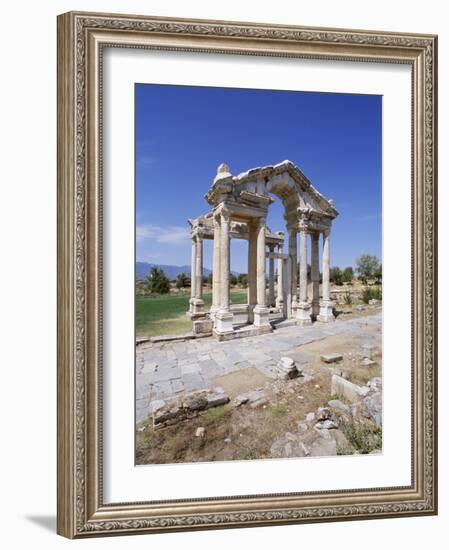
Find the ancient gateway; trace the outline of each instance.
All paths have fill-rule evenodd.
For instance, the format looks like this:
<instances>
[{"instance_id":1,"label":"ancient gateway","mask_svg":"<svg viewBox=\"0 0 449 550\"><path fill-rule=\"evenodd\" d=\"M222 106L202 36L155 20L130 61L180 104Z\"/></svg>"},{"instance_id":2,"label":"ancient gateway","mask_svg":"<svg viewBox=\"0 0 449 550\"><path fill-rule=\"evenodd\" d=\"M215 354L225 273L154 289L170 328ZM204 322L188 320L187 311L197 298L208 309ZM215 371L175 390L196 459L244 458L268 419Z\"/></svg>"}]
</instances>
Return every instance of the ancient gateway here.
<instances>
[{"instance_id":1,"label":"ancient gateway","mask_svg":"<svg viewBox=\"0 0 449 550\"><path fill-rule=\"evenodd\" d=\"M315 322L334 321L329 282L330 235L332 222L338 214L331 200L327 200L320 194L297 166L287 160L276 165L255 168L233 177L227 164L220 164L211 187L204 198L212 207L212 212L188 221L191 227L192 253L191 296L189 314L193 322L194 334L213 333L218 339L228 339L272 331L270 320L276 319L302 326ZM248 243L248 305L232 305L230 301L230 242L232 238L246 239ZM288 254L283 254L284 232L272 233L266 225L268 209L273 200L270 193L278 197L283 202L288 233ZM203 298L203 239L213 239L213 258L212 305L209 311L205 310ZM322 234L322 295L320 300L319 243ZM311 284L308 286L307 253L309 237L311 249ZM299 282L297 275L297 234L300 238L299 253ZM268 283L268 294L266 290L266 258L269 258ZM277 263L277 279L275 285L275 259Z\"/></svg>"}]
</instances>

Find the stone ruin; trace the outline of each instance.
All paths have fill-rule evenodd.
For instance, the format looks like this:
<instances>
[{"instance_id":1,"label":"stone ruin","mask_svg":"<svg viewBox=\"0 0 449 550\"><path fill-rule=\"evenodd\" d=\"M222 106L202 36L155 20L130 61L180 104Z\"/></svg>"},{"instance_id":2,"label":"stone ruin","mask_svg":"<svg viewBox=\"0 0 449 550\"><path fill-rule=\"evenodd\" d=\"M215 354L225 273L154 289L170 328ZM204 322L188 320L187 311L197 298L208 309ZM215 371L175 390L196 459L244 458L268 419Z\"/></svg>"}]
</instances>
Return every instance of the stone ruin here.
<instances>
[{"instance_id":1,"label":"stone ruin","mask_svg":"<svg viewBox=\"0 0 449 550\"><path fill-rule=\"evenodd\" d=\"M271 332L270 315L290 320L300 326L308 325L314 320L321 322L334 321L333 304L330 298L329 266L330 262L330 237L332 222L338 214L332 201L325 198L317 191L299 168L287 160L273 166L258 167L233 177L227 164L220 164L211 187L204 197L212 207L212 211L195 219L188 220L191 228L192 252L191 295L189 313L192 320L195 334L214 334L219 340ZM248 303L244 305L232 305L230 301L230 242L232 238L248 240ZM288 234L288 253L283 253L284 232L272 233L266 223L268 208L273 201L270 194L277 196L283 203ZM212 305L209 311L205 310L203 296L203 239L213 239L213 258ZM308 296L307 273L307 250L310 239L312 295ZM322 295L320 298L320 283L319 260L320 236L322 236ZM297 281L297 247L298 233L300 238L299 253L300 273ZM269 261L268 278L268 294L266 290L266 261L267 257ZM277 264L277 280L275 286L275 260Z\"/></svg>"}]
</instances>

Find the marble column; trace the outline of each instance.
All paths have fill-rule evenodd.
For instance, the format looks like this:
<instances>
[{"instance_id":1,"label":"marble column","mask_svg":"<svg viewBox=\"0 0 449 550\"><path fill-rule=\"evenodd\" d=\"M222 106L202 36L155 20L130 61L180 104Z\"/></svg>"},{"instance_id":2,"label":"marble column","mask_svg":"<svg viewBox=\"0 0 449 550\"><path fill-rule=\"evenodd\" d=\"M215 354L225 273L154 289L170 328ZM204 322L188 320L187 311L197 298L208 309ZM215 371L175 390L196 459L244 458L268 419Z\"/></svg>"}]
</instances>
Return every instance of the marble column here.
<instances>
[{"instance_id":1,"label":"marble column","mask_svg":"<svg viewBox=\"0 0 449 550\"><path fill-rule=\"evenodd\" d=\"M323 232L323 254L322 258L323 280L322 288L323 292L322 300L320 304L320 310L318 318L318 321L323 322L329 322L335 320L333 313L333 305L330 299L330 230Z\"/></svg>"},{"instance_id":2,"label":"marble column","mask_svg":"<svg viewBox=\"0 0 449 550\"><path fill-rule=\"evenodd\" d=\"M220 281L220 236L221 228L219 216L214 216L213 220L214 228L213 255L212 291L212 304L210 312L213 316L220 307L221 292Z\"/></svg>"},{"instance_id":3,"label":"marble column","mask_svg":"<svg viewBox=\"0 0 449 550\"><path fill-rule=\"evenodd\" d=\"M196 258L196 277L195 290L197 300L202 300L203 290L203 240L201 235L197 235Z\"/></svg>"},{"instance_id":4,"label":"marble column","mask_svg":"<svg viewBox=\"0 0 449 550\"><path fill-rule=\"evenodd\" d=\"M266 306L266 222L265 218L260 218L257 231L257 304L254 310L254 325L258 327L269 327L269 310Z\"/></svg>"},{"instance_id":5,"label":"marble column","mask_svg":"<svg viewBox=\"0 0 449 550\"><path fill-rule=\"evenodd\" d=\"M290 228L289 231L289 242L288 246L289 250L289 255L291 259L291 272L290 276L291 288L291 306L292 314L294 317L297 304L297 235L296 228Z\"/></svg>"},{"instance_id":6,"label":"marble column","mask_svg":"<svg viewBox=\"0 0 449 550\"><path fill-rule=\"evenodd\" d=\"M274 283L274 245L269 245L269 282L268 289L269 287L268 294L268 306L272 308L275 304Z\"/></svg>"},{"instance_id":7,"label":"marble column","mask_svg":"<svg viewBox=\"0 0 449 550\"><path fill-rule=\"evenodd\" d=\"M191 294L189 312L191 316L199 315L204 313L204 302L202 298L202 238L197 234L192 237L191 275Z\"/></svg>"},{"instance_id":8,"label":"marble column","mask_svg":"<svg viewBox=\"0 0 449 550\"><path fill-rule=\"evenodd\" d=\"M252 221L248 223L248 323L254 323L254 317L253 310L257 303L257 233L258 231L257 222Z\"/></svg>"},{"instance_id":9,"label":"marble column","mask_svg":"<svg viewBox=\"0 0 449 550\"><path fill-rule=\"evenodd\" d=\"M300 300L298 305L296 318L300 326L311 324L311 306L308 300L307 270L307 245L308 235L307 231L303 229L300 233Z\"/></svg>"},{"instance_id":10,"label":"marble column","mask_svg":"<svg viewBox=\"0 0 449 550\"><path fill-rule=\"evenodd\" d=\"M319 287L320 283L319 260L319 234L314 232L311 236L311 270L312 292L312 314L315 318L318 316L320 307L319 302Z\"/></svg>"},{"instance_id":11,"label":"marble column","mask_svg":"<svg viewBox=\"0 0 449 550\"><path fill-rule=\"evenodd\" d=\"M220 251L220 307L215 316L215 331L220 334L232 332L233 328L232 324L233 316L230 310L230 289L229 285L230 263L230 217L228 213L221 211Z\"/></svg>"},{"instance_id":12,"label":"marble column","mask_svg":"<svg viewBox=\"0 0 449 550\"><path fill-rule=\"evenodd\" d=\"M191 292L190 305L192 306L194 298L196 297L196 292L195 288L196 280L196 237L192 235L192 241L191 239L192 244L191 259ZM192 312L192 308L191 306L191 310Z\"/></svg>"},{"instance_id":13,"label":"marble column","mask_svg":"<svg viewBox=\"0 0 449 550\"><path fill-rule=\"evenodd\" d=\"M282 246L278 245L277 273L277 287L276 306L282 310L283 310L284 297L283 296L284 291L283 286L283 277L284 279L283 270L283 263L284 261L282 257Z\"/></svg>"}]
</instances>

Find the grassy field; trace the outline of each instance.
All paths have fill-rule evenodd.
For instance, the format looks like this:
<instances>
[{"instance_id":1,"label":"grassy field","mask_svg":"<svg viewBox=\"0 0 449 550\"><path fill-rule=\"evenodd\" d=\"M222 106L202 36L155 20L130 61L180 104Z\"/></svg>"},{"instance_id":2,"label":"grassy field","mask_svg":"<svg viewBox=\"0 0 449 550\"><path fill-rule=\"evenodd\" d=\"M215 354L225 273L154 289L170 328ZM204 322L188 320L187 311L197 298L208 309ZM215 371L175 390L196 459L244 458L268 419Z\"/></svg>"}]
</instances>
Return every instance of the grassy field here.
<instances>
[{"instance_id":1,"label":"grassy field","mask_svg":"<svg viewBox=\"0 0 449 550\"><path fill-rule=\"evenodd\" d=\"M189 303L190 295L187 294L179 295L170 294L151 297L149 296L136 296L136 336L155 336L165 334L181 334L192 330L192 324L190 319L185 315L189 308ZM231 302L235 304L247 303L247 290L238 290L231 290ZM210 292L203 295L206 308L210 307L212 299L212 295Z\"/></svg>"}]
</instances>

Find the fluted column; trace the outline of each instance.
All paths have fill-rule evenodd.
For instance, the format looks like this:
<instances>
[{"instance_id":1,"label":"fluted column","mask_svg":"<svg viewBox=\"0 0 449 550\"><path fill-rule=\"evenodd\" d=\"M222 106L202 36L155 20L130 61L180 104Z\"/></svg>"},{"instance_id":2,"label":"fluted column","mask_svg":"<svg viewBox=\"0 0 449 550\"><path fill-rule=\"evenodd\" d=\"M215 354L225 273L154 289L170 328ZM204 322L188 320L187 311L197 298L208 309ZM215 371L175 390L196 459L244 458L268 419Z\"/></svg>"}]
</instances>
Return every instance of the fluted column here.
<instances>
[{"instance_id":1,"label":"fluted column","mask_svg":"<svg viewBox=\"0 0 449 550\"><path fill-rule=\"evenodd\" d=\"M191 263L191 298L190 303L192 304L193 299L196 297L196 241L196 237L192 235L192 240Z\"/></svg>"},{"instance_id":2,"label":"fluted column","mask_svg":"<svg viewBox=\"0 0 449 550\"><path fill-rule=\"evenodd\" d=\"M270 327L269 322L269 310L266 306L266 222L265 218L260 218L257 233L257 304L254 310L254 324L258 327Z\"/></svg>"},{"instance_id":3,"label":"fluted column","mask_svg":"<svg viewBox=\"0 0 449 550\"><path fill-rule=\"evenodd\" d=\"M248 222L248 322L252 323L254 320L253 310L257 303L257 242L258 226L253 222Z\"/></svg>"},{"instance_id":4,"label":"fluted column","mask_svg":"<svg viewBox=\"0 0 449 550\"><path fill-rule=\"evenodd\" d=\"M223 310L229 310L230 298L229 278L230 270L230 219L228 214L222 214L221 219L221 237L220 241L221 259L221 295L220 308Z\"/></svg>"},{"instance_id":5,"label":"fluted column","mask_svg":"<svg viewBox=\"0 0 449 550\"><path fill-rule=\"evenodd\" d=\"M265 219L260 218L257 236L257 305L261 307L266 307L266 259L265 250L266 246L265 231L266 227L265 224Z\"/></svg>"},{"instance_id":6,"label":"fluted column","mask_svg":"<svg viewBox=\"0 0 449 550\"><path fill-rule=\"evenodd\" d=\"M202 300L203 290L203 240L201 235L197 235L196 244L196 277L195 290L197 300Z\"/></svg>"},{"instance_id":7,"label":"fluted column","mask_svg":"<svg viewBox=\"0 0 449 550\"><path fill-rule=\"evenodd\" d=\"M275 305L274 282L274 245L269 245L269 281L268 302L268 306L271 307Z\"/></svg>"},{"instance_id":8,"label":"fluted column","mask_svg":"<svg viewBox=\"0 0 449 550\"><path fill-rule=\"evenodd\" d=\"M322 259L323 281L322 287L323 289L323 296L322 301L320 304L320 312L318 318L319 321L324 322L334 321L333 309L333 305L330 299L330 230L323 232L323 255Z\"/></svg>"},{"instance_id":9,"label":"fluted column","mask_svg":"<svg viewBox=\"0 0 449 550\"><path fill-rule=\"evenodd\" d=\"M291 272L290 276L291 288L291 307L293 311L297 305L297 235L296 228L289 228L289 242L288 246L289 250L289 255L291 259Z\"/></svg>"},{"instance_id":10,"label":"fluted column","mask_svg":"<svg viewBox=\"0 0 449 550\"><path fill-rule=\"evenodd\" d=\"M319 284L320 279L319 266L319 234L314 232L311 236L311 269L312 291L312 314L316 317L319 313Z\"/></svg>"},{"instance_id":11,"label":"fluted column","mask_svg":"<svg viewBox=\"0 0 449 550\"><path fill-rule=\"evenodd\" d=\"M284 291L283 286L283 263L284 261L282 257L282 247L278 244L278 249L277 270L277 289L276 306L282 309L283 307L284 299L283 295Z\"/></svg>"},{"instance_id":12,"label":"fluted column","mask_svg":"<svg viewBox=\"0 0 449 550\"><path fill-rule=\"evenodd\" d=\"M213 258L212 288L212 302L211 313L215 313L219 309L220 305L221 290L220 285L220 233L221 229L219 216L214 216L213 222L214 226Z\"/></svg>"},{"instance_id":13,"label":"fluted column","mask_svg":"<svg viewBox=\"0 0 449 550\"><path fill-rule=\"evenodd\" d=\"M233 316L230 310L230 290L229 285L230 263L230 224L231 222L229 213L225 211L221 211L220 228L220 242L219 246L220 254L220 305L218 310L214 317L214 331L219 336L233 331Z\"/></svg>"},{"instance_id":14,"label":"fluted column","mask_svg":"<svg viewBox=\"0 0 449 550\"><path fill-rule=\"evenodd\" d=\"M323 235L323 261L322 259L323 266L323 301L329 301L330 297L330 233L326 231Z\"/></svg>"},{"instance_id":15,"label":"fluted column","mask_svg":"<svg viewBox=\"0 0 449 550\"><path fill-rule=\"evenodd\" d=\"M202 298L202 273L203 269L202 250L202 237L196 233L192 237L191 275L191 297L189 303L189 314L192 316L200 315L204 314L204 302Z\"/></svg>"},{"instance_id":16,"label":"fluted column","mask_svg":"<svg viewBox=\"0 0 449 550\"><path fill-rule=\"evenodd\" d=\"M311 319L310 315L311 311L311 306L308 300L307 283L307 244L308 234L306 230L302 229L300 233L300 300L298 305L296 317L299 325L303 326L311 323Z\"/></svg>"}]
</instances>

